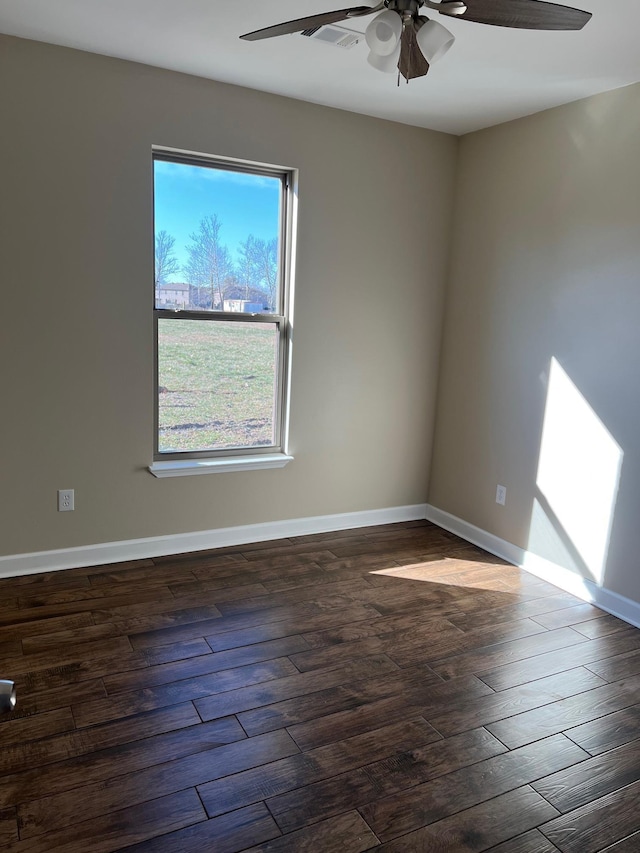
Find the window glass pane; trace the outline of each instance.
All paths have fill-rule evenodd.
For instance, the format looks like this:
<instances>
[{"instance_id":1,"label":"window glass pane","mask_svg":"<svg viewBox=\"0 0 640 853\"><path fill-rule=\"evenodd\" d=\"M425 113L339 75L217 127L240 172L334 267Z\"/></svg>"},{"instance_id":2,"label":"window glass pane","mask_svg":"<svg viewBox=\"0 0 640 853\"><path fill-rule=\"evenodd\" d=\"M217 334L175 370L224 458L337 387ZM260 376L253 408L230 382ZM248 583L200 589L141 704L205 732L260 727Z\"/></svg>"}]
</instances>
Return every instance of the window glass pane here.
<instances>
[{"instance_id":1,"label":"window glass pane","mask_svg":"<svg viewBox=\"0 0 640 853\"><path fill-rule=\"evenodd\" d=\"M154 159L155 254L155 303L157 308L247 312L251 313L272 312L279 313L279 244L282 190L282 181L279 176L261 175L196 164Z\"/></svg>"},{"instance_id":2,"label":"window glass pane","mask_svg":"<svg viewBox=\"0 0 640 853\"><path fill-rule=\"evenodd\" d=\"M276 441L276 414L279 332L277 323L252 323L223 321L158 319L158 372L159 452L164 453L273 446Z\"/></svg>"}]
</instances>

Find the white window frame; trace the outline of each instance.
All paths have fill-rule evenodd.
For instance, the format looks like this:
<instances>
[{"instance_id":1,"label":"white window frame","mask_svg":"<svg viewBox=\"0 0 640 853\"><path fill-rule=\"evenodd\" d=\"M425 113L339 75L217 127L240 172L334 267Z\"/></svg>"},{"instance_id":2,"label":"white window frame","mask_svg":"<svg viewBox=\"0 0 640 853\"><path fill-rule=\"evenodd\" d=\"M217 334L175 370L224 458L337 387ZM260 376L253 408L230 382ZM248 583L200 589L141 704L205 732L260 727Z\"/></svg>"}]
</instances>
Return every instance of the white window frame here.
<instances>
[{"instance_id":1,"label":"white window frame","mask_svg":"<svg viewBox=\"0 0 640 853\"><path fill-rule=\"evenodd\" d=\"M156 307L154 274L153 303L154 331L154 440L153 463L148 469L155 477L170 477L210 473L283 467L294 459L288 452L289 407L293 317L292 308L295 224L297 193L297 170L288 168L154 146L152 150L152 169L158 160L281 178L281 195L278 270L278 304L275 313L248 314L227 311L169 310ZM210 450L163 452L159 451L159 435L158 328L160 320L175 320L199 322L246 322L276 325L278 332L278 362L275 386L274 425L275 440L274 445Z\"/></svg>"}]
</instances>

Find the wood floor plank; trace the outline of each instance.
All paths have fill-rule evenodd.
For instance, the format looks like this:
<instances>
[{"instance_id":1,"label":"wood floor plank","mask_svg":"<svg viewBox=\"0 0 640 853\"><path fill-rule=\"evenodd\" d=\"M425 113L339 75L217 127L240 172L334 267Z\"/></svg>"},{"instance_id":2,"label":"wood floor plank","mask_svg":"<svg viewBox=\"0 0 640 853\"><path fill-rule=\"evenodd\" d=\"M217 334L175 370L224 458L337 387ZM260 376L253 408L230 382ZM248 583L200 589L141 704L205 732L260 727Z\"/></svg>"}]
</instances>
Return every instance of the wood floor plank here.
<instances>
[{"instance_id":1,"label":"wood floor plank","mask_svg":"<svg viewBox=\"0 0 640 853\"><path fill-rule=\"evenodd\" d=\"M197 725L156 735L97 751L38 767L19 770L0 779L0 803L20 803L21 820L30 834L35 834L37 822L34 817L47 807L43 798L52 798L74 789L115 779L125 772L135 772L218 748L224 745L246 740L246 735L233 717L202 726ZM60 805L61 815L56 817L55 809L50 810L54 819L61 819L64 806ZM70 799L73 813L73 797L58 797L60 803ZM35 803L32 809L29 803Z\"/></svg>"},{"instance_id":2,"label":"wood floor plank","mask_svg":"<svg viewBox=\"0 0 640 853\"><path fill-rule=\"evenodd\" d=\"M640 675L629 679L595 688L583 694L567 698L489 725L488 729L511 749L596 719L618 710L629 707L634 704L640 689Z\"/></svg>"},{"instance_id":3,"label":"wood floor plank","mask_svg":"<svg viewBox=\"0 0 640 853\"><path fill-rule=\"evenodd\" d=\"M640 740L636 740L624 746L585 761L578 765L547 776L531 785L560 812L566 813L585 805L610 793L640 780Z\"/></svg>"},{"instance_id":4,"label":"wood floor plank","mask_svg":"<svg viewBox=\"0 0 640 853\"><path fill-rule=\"evenodd\" d=\"M9 657L4 658L3 664L15 680L16 676L55 666L91 659L93 657L103 657L107 655L115 655L126 654L131 651L131 645L127 637L115 637L108 640L103 640L74 644L66 644L62 647L32 654Z\"/></svg>"},{"instance_id":5,"label":"wood floor plank","mask_svg":"<svg viewBox=\"0 0 640 853\"><path fill-rule=\"evenodd\" d=\"M427 606L421 612L374 618L366 620L352 622L339 626L312 632L306 632L303 636L310 647L314 649L320 649L340 643L348 643L391 634L423 628L427 625L435 635L441 632L459 635L461 630L453 625L449 619L442 617ZM447 606L447 611L456 613L451 607Z\"/></svg>"},{"instance_id":6,"label":"wood floor plank","mask_svg":"<svg viewBox=\"0 0 640 853\"><path fill-rule=\"evenodd\" d=\"M18 639L17 639L0 642L0 659L11 657L23 655L23 649L22 642Z\"/></svg>"},{"instance_id":7,"label":"wood floor plank","mask_svg":"<svg viewBox=\"0 0 640 853\"><path fill-rule=\"evenodd\" d=\"M418 715L433 714L450 703L455 703L457 696L460 701L472 701L475 696L486 695L488 688L472 676L452 682L440 684L434 683L428 686L428 698L419 689L415 695L406 695L402 693L365 704L347 711L340 711L311 721L289 726L288 730L302 749L310 749L330 742L338 737L345 738L361 733L371 727L377 727L392 719L408 719Z\"/></svg>"},{"instance_id":8,"label":"wood floor plank","mask_svg":"<svg viewBox=\"0 0 640 853\"><path fill-rule=\"evenodd\" d=\"M472 705L459 708L447 708L445 712L428 718L432 725L446 737L518 714L570 696L586 692L604 684L602 680L584 668L578 668L567 672L541 679L503 691L476 698Z\"/></svg>"},{"instance_id":9,"label":"wood floor plank","mask_svg":"<svg viewBox=\"0 0 640 853\"><path fill-rule=\"evenodd\" d=\"M380 651L388 651L394 660L402 666L408 666L414 663L431 661L452 655L458 655L468 650L508 643L524 636L546 633L546 629L527 619L514 623L506 623L465 633L451 625L440 627L441 619L433 627L430 620L420 626L376 636L359 642L363 644L369 643ZM295 655L292 659L298 668L306 670L324 665L333 659L347 656L350 644L344 643Z\"/></svg>"},{"instance_id":10,"label":"wood floor plank","mask_svg":"<svg viewBox=\"0 0 640 853\"><path fill-rule=\"evenodd\" d=\"M199 567L224 568L229 566L234 573L239 567L247 566L247 561L240 551L251 549L250 543L241 547L225 548L187 552L178 554L160 555L153 557L152 562L155 566L174 565L179 564L185 566L189 564L189 570Z\"/></svg>"},{"instance_id":11,"label":"wood floor plank","mask_svg":"<svg viewBox=\"0 0 640 853\"><path fill-rule=\"evenodd\" d=\"M16 809L12 807L0 810L0 844L7 845L19 839L17 822Z\"/></svg>"},{"instance_id":12,"label":"wood floor plank","mask_svg":"<svg viewBox=\"0 0 640 853\"><path fill-rule=\"evenodd\" d=\"M163 596L156 599L130 602L124 605L108 607L104 606L96 606L92 611L92 617L95 623L108 622L112 621L123 626L142 624L144 619L148 618L150 627L140 630L152 630L156 627L167 627L176 626L190 622L202 621L219 617L220 613L213 603L207 602L207 597L200 594L196 596L186 596L179 598L173 596L169 598Z\"/></svg>"},{"instance_id":13,"label":"wood floor plank","mask_svg":"<svg viewBox=\"0 0 640 853\"><path fill-rule=\"evenodd\" d=\"M113 621L122 634L128 634L134 647L139 650L152 649L160 645L174 644L181 640L191 640L201 638L211 627L211 623L222 617L216 605L194 606L195 600L176 600L171 604L158 604L157 612L140 615L111 618L110 611L94 611L93 616L96 623L103 621ZM138 641L137 635L147 635L157 633L157 639L153 642ZM198 596L197 601L202 601L202 596Z\"/></svg>"},{"instance_id":14,"label":"wood floor plank","mask_svg":"<svg viewBox=\"0 0 640 853\"><path fill-rule=\"evenodd\" d=\"M355 657L362 657L374 654L392 654L394 659L398 658L398 647L402 648L402 644L412 644L419 640L430 646L438 643L438 637L442 643L442 634L453 635L457 638L465 636L452 626L446 629L441 629L428 625L394 633L386 633L380 636L372 636L362 640L334 644L320 648L291 655L291 660L299 670L305 672L339 664ZM421 661L424 657L424 649L419 657ZM417 662L413 658L405 664Z\"/></svg>"},{"instance_id":15,"label":"wood floor plank","mask_svg":"<svg viewBox=\"0 0 640 853\"><path fill-rule=\"evenodd\" d=\"M575 630L591 639L594 639L618 632L628 627L626 623L620 619L614 616L605 614L596 619L591 620L577 624L573 626Z\"/></svg>"},{"instance_id":16,"label":"wood floor plank","mask_svg":"<svg viewBox=\"0 0 640 853\"><path fill-rule=\"evenodd\" d=\"M127 853L203 853L208 850L217 853L234 853L275 838L281 834L278 827L264 804L255 804L162 836L127 848Z\"/></svg>"},{"instance_id":17,"label":"wood floor plank","mask_svg":"<svg viewBox=\"0 0 640 853\"><path fill-rule=\"evenodd\" d=\"M167 646L161 646L145 650L143 654L149 666L155 666L166 663L183 660L188 658L195 657L209 653L211 649L204 638L198 638L190 640L180 641Z\"/></svg>"},{"instance_id":18,"label":"wood floor plank","mask_svg":"<svg viewBox=\"0 0 640 853\"><path fill-rule=\"evenodd\" d=\"M96 598L89 598L81 601L71 601L37 606L29 609L25 608L10 611L0 610L0 625L4 626L34 618L36 614L41 618L56 617L81 612L92 611L96 606ZM168 589L158 589L151 587L145 592L141 591L127 595L121 594L115 594L109 597L100 598L101 607L107 608L139 603L145 600L154 600L161 596L170 601L173 597Z\"/></svg>"},{"instance_id":19,"label":"wood floor plank","mask_svg":"<svg viewBox=\"0 0 640 853\"><path fill-rule=\"evenodd\" d=\"M196 600L205 597L214 604L252 597L264 596L269 594L269 589L262 583L255 581L250 584L221 586L220 580L214 581L206 581L194 579L190 581L182 581L178 583L169 583L168 587L175 598L185 600L192 599Z\"/></svg>"},{"instance_id":20,"label":"wood floor plank","mask_svg":"<svg viewBox=\"0 0 640 853\"><path fill-rule=\"evenodd\" d=\"M575 604L565 609L541 614L532 617L543 626L549 629L578 625L579 623L586 622L606 616L605 612L590 604Z\"/></svg>"},{"instance_id":21,"label":"wood floor plank","mask_svg":"<svg viewBox=\"0 0 640 853\"><path fill-rule=\"evenodd\" d=\"M0 751L0 773L5 777L10 774L28 768L30 771L38 767L111 747L122 746L134 741L146 739L155 735L196 725L202 721L190 702L141 714L135 717L96 726L84 731L71 731L37 740L26 740L10 745L5 743Z\"/></svg>"},{"instance_id":22,"label":"wood floor plank","mask_svg":"<svg viewBox=\"0 0 640 853\"><path fill-rule=\"evenodd\" d=\"M552 806L526 786L495 798L486 803L467 809L382 845L377 849L382 853L406 853L411 850L438 853L480 853L502 841L523 833L539 824L555 812Z\"/></svg>"},{"instance_id":23,"label":"wood floor plank","mask_svg":"<svg viewBox=\"0 0 640 853\"><path fill-rule=\"evenodd\" d=\"M327 586L336 582L358 581L365 580L368 586L371 584L372 576L367 570L350 567L345 567L328 571L319 563L309 564L309 571L304 574L299 574L291 576L264 578L262 582L270 594L285 592L291 592L297 589L306 588L310 590L315 588ZM319 588L317 594L322 594Z\"/></svg>"},{"instance_id":24,"label":"wood floor plank","mask_svg":"<svg viewBox=\"0 0 640 853\"><path fill-rule=\"evenodd\" d=\"M640 732L640 705L634 705L576 727L565 730L565 734L580 746L592 755L596 755L627 743L637 738Z\"/></svg>"},{"instance_id":25,"label":"wood floor plank","mask_svg":"<svg viewBox=\"0 0 640 853\"><path fill-rule=\"evenodd\" d=\"M5 641L25 638L34 638L43 634L47 634L66 629L85 627L93 624L91 612L76 613L58 617L40 618L34 613L29 619L0 627L0 641Z\"/></svg>"},{"instance_id":26,"label":"wood floor plank","mask_svg":"<svg viewBox=\"0 0 640 853\"><path fill-rule=\"evenodd\" d=\"M97 678L38 692L34 691L21 691L21 699L15 715L29 714L61 708L75 704L99 699L106 696L106 691L102 680Z\"/></svg>"},{"instance_id":27,"label":"wood floor plank","mask_svg":"<svg viewBox=\"0 0 640 853\"><path fill-rule=\"evenodd\" d=\"M602 655L600 659L590 661L586 664L591 671L598 675L606 681L612 682L640 674L640 649L634 647L629 651L618 654L614 651L612 645L608 645L607 649L612 654Z\"/></svg>"},{"instance_id":28,"label":"wood floor plank","mask_svg":"<svg viewBox=\"0 0 640 853\"><path fill-rule=\"evenodd\" d=\"M105 587L110 588L130 585L138 582L143 584L154 583L164 583L183 580L187 577L193 578L187 566L173 562L162 565L154 565L150 571L150 566L120 568L117 564L100 572L92 572L88 577L91 586L95 588Z\"/></svg>"},{"instance_id":29,"label":"wood floor plank","mask_svg":"<svg viewBox=\"0 0 640 853\"><path fill-rule=\"evenodd\" d=\"M104 685L109 694L155 686L194 677L284 657L300 651L308 649L308 644L298 634L294 636L238 648L214 654L205 642L208 654L150 667L144 669L115 674L104 678Z\"/></svg>"},{"instance_id":30,"label":"wood floor plank","mask_svg":"<svg viewBox=\"0 0 640 853\"><path fill-rule=\"evenodd\" d=\"M440 677L450 677L448 668L441 660L446 659L452 668L459 667L458 675L479 671L476 667L468 668L470 660L469 653L488 660L503 660L509 655L523 655L532 647L546 649L549 642L555 645L559 637L550 638L553 632L544 628L531 619L524 619L517 622L503 623L492 628L488 627L465 633L458 637L444 637L429 647L427 661L438 661ZM419 650L415 641L407 647L403 644L399 644L394 656L398 663L405 665L425 657L424 650ZM459 660L466 655L464 665Z\"/></svg>"},{"instance_id":31,"label":"wood floor plank","mask_svg":"<svg viewBox=\"0 0 640 853\"><path fill-rule=\"evenodd\" d=\"M359 678L383 677L389 673L397 671L397 666L385 655L373 655L366 658L356 659L337 667L312 673L304 673L286 674L281 678L273 680L271 684L264 683L257 685L241 686L217 696L209 696L193 701L203 721L238 713L282 701L319 692L321 690L352 682Z\"/></svg>"},{"instance_id":32,"label":"wood floor plank","mask_svg":"<svg viewBox=\"0 0 640 853\"><path fill-rule=\"evenodd\" d=\"M416 786L389 797L380 798L359 810L379 838L384 841L406 834L422 826L429 825L450 815L529 784L544 775L552 767L562 769L587 759L586 753L562 735L557 735L542 741L497 755L471 766Z\"/></svg>"},{"instance_id":33,"label":"wood floor plank","mask_svg":"<svg viewBox=\"0 0 640 853\"><path fill-rule=\"evenodd\" d=\"M364 674L348 684L277 702L238 714L238 719L248 734L252 735L305 722L349 709L361 707L384 698L403 695L407 703L414 705L429 701L432 687L442 683L426 668L418 667L410 670L390 671L382 680L377 674L373 679Z\"/></svg>"},{"instance_id":34,"label":"wood floor plank","mask_svg":"<svg viewBox=\"0 0 640 853\"><path fill-rule=\"evenodd\" d=\"M302 634L306 631L324 630L331 628L369 621L380 617L378 610L370 606L356 605L356 606L308 616L297 617L293 615L280 621L271 622L228 630L214 635L206 634L206 641L215 652L289 636Z\"/></svg>"},{"instance_id":35,"label":"wood floor plank","mask_svg":"<svg viewBox=\"0 0 640 853\"><path fill-rule=\"evenodd\" d=\"M513 839L511 839L489 849L486 853L558 853L558 849L544 836L536 828Z\"/></svg>"},{"instance_id":36,"label":"wood floor plank","mask_svg":"<svg viewBox=\"0 0 640 853\"><path fill-rule=\"evenodd\" d=\"M378 840L362 818L357 812L349 812L343 815L323 821L280 838L250 848L247 853L313 853L324 853L360 853L373 848L378 849Z\"/></svg>"},{"instance_id":37,"label":"wood floor plank","mask_svg":"<svg viewBox=\"0 0 640 853\"><path fill-rule=\"evenodd\" d=\"M381 556L374 553L329 561L323 561L319 564L323 571L329 572L340 571L346 569L356 569L368 574L376 570L387 568L397 565L395 561L384 555Z\"/></svg>"},{"instance_id":38,"label":"wood floor plank","mask_svg":"<svg viewBox=\"0 0 640 853\"><path fill-rule=\"evenodd\" d=\"M640 651L640 631L627 625L627 629L613 635L585 642L563 644L557 647L563 649L560 654L554 649L547 651L541 648L527 658L518 658L514 663L495 661L489 661L482 675L483 680L495 690L500 690L580 666L586 666L605 680L620 680L620 678L609 678L592 664L627 652ZM565 628L556 630L569 637L579 636L578 632L571 628ZM629 672L619 677L637 673Z\"/></svg>"},{"instance_id":39,"label":"wood floor plank","mask_svg":"<svg viewBox=\"0 0 640 853\"><path fill-rule=\"evenodd\" d=\"M132 638L133 648L140 649L201 637L207 637L219 634L291 619L297 616L302 618L315 615L322 612L322 608L311 602L296 605L275 607L269 609L265 608L244 614L223 616L196 624L189 624L137 634ZM292 633L300 633L299 629Z\"/></svg>"},{"instance_id":40,"label":"wood floor plank","mask_svg":"<svg viewBox=\"0 0 640 853\"><path fill-rule=\"evenodd\" d=\"M640 782L635 783L548 822L540 827L544 835L557 846L562 853L595 853L640 830L640 812L637 807L638 799L640 795Z\"/></svg>"},{"instance_id":41,"label":"wood floor plank","mask_svg":"<svg viewBox=\"0 0 640 853\"><path fill-rule=\"evenodd\" d=\"M11 844L6 849L6 853L114 853L138 842L199 822L205 818L204 810L195 791L187 790L106 814L92 820L77 821L68 827L41 837Z\"/></svg>"},{"instance_id":42,"label":"wood floor plank","mask_svg":"<svg viewBox=\"0 0 640 853\"><path fill-rule=\"evenodd\" d=\"M408 751L421 750L422 746L433 741L434 731L423 719L419 718L372 729L361 734L251 769L213 781L198 787L198 792L210 817L280 794L383 759L391 762Z\"/></svg>"},{"instance_id":43,"label":"wood floor plank","mask_svg":"<svg viewBox=\"0 0 640 853\"><path fill-rule=\"evenodd\" d=\"M249 686L294 675L297 671L287 657L222 671L208 675L189 678L153 687L119 693L105 698L72 706L77 727L85 727L159 708L207 697L209 703L217 701L215 694L245 689ZM216 716L227 716L226 712Z\"/></svg>"},{"instance_id":44,"label":"wood floor plank","mask_svg":"<svg viewBox=\"0 0 640 853\"><path fill-rule=\"evenodd\" d=\"M509 603L496 607L491 607L464 613L459 616L450 617L453 624L465 631L506 622L517 621L524 618L534 618L539 615L565 609L574 605L576 601L575 597L567 593L556 592L553 596Z\"/></svg>"},{"instance_id":45,"label":"wood floor plank","mask_svg":"<svg viewBox=\"0 0 640 853\"><path fill-rule=\"evenodd\" d=\"M12 744L18 744L24 741L33 741L63 732L75 729L75 722L69 707L46 712L42 712L23 718L11 717L7 719L0 718L0 742L4 748Z\"/></svg>"},{"instance_id":46,"label":"wood floor plank","mask_svg":"<svg viewBox=\"0 0 640 853\"><path fill-rule=\"evenodd\" d=\"M28 655L39 652L44 652L71 643L75 644L79 642L109 639L120 635L117 626L106 623L99 625L90 625L83 627L76 627L68 628L48 634L27 637L22 640L22 653Z\"/></svg>"},{"instance_id":47,"label":"wood floor plank","mask_svg":"<svg viewBox=\"0 0 640 853\"><path fill-rule=\"evenodd\" d=\"M26 835L48 834L54 828L70 825L77 819L77 802L83 802L83 818L89 819L203 784L221 777L231 770L237 772L252 767L256 767L298 752L296 745L284 730L223 745L215 743L212 749L206 749L175 759L159 763L131 772L70 789L19 806L19 819Z\"/></svg>"},{"instance_id":48,"label":"wood floor plank","mask_svg":"<svg viewBox=\"0 0 640 853\"><path fill-rule=\"evenodd\" d=\"M603 850L602 853L636 853L640 848L640 832L637 832L617 842Z\"/></svg>"},{"instance_id":49,"label":"wood floor plank","mask_svg":"<svg viewBox=\"0 0 640 853\"><path fill-rule=\"evenodd\" d=\"M525 662L520 668L526 672L530 660L551 651L556 652L561 649L588 643L587 639L570 628L561 628L553 630L546 630L538 635L515 638L509 641L492 645L486 644L481 647L450 656L443 656L442 660L431 659L432 668L443 678L453 678L472 673L482 673L517 662ZM569 669L580 664L574 663L563 668ZM534 675L517 683L531 680ZM493 687L488 678L483 679ZM554 658L562 657L555 653ZM543 675L554 673L550 672Z\"/></svg>"},{"instance_id":50,"label":"wood floor plank","mask_svg":"<svg viewBox=\"0 0 640 853\"><path fill-rule=\"evenodd\" d=\"M419 519L403 522L393 522L388 524L374 525L364 528L359 527L316 534L307 534L290 537L290 541L295 544L303 542L320 542L337 537L353 539L364 536L371 537L377 534L399 536L404 531L422 528L426 532L432 532L442 536L449 536L458 540L458 538L425 519Z\"/></svg>"},{"instance_id":51,"label":"wood floor plank","mask_svg":"<svg viewBox=\"0 0 640 853\"><path fill-rule=\"evenodd\" d=\"M320 593L315 587L308 588L304 587L286 591L226 602L221 602L218 606L223 616L240 615L279 608L311 601L320 609L331 609L337 605L346 606L358 602L358 593L371 594L371 585L363 578L337 581L323 585Z\"/></svg>"},{"instance_id":52,"label":"wood floor plank","mask_svg":"<svg viewBox=\"0 0 640 853\"><path fill-rule=\"evenodd\" d=\"M258 551L245 551L244 555L250 564L250 570L255 571L275 570L277 572L282 570L291 565L297 569L307 564L323 561L332 561L336 559L336 555L327 549L312 550L305 546L307 551L292 554L288 553L273 553L280 549L262 549ZM294 550L296 546L286 546Z\"/></svg>"},{"instance_id":53,"label":"wood floor plank","mask_svg":"<svg viewBox=\"0 0 640 853\"><path fill-rule=\"evenodd\" d=\"M46 606L48 608L59 606L65 611L72 610L81 604L84 609L98 606L106 600L111 601L114 594L113 588L105 587L101 588L89 586L80 588L74 587L57 588L55 591L39 590L37 594L22 595L17 599L20 610L33 611ZM128 598L133 596L154 598L162 596L168 599L170 592L166 584L148 581L131 584L122 584L117 587L117 597Z\"/></svg>"},{"instance_id":54,"label":"wood floor plank","mask_svg":"<svg viewBox=\"0 0 640 853\"><path fill-rule=\"evenodd\" d=\"M129 644L119 647L124 650L117 654L108 654L108 649L105 657L99 656L84 660L64 661L57 665L53 664L39 669L21 673L13 673L18 694L22 697L25 693L32 694L64 687L84 681L102 677L117 671L126 671L133 669L145 668L149 663L146 653L142 652L133 652Z\"/></svg>"},{"instance_id":55,"label":"wood floor plank","mask_svg":"<svg viewBox=\"0 0 640 853\"><path fill-rule=\"evenodd\" d=\"M336 773L329 779L306 785L290 792L267 799L267 804L283 832L289 832L321 818L327 818L349 809L361 807L375 799L392 795L419 784L445 775L506 751L505 747L484 729L478 730L443 740L340 774Z\"/></svg>"},{"instance_id":56,"label":"wood floor plank","mask_svg":"<svg viewBox=\"0 0 640 853\"><path fill-rule=\"evenodd\" d=\"M61 575L65 575L71 578L76 576L89 578L93 574L99 574L107 571L118 570L129 570L141 568L153 569L154 562L150 557L130 560L74 568L60 572L60 571L49 573L54 577Z\"/></svg>"}]
</instances>

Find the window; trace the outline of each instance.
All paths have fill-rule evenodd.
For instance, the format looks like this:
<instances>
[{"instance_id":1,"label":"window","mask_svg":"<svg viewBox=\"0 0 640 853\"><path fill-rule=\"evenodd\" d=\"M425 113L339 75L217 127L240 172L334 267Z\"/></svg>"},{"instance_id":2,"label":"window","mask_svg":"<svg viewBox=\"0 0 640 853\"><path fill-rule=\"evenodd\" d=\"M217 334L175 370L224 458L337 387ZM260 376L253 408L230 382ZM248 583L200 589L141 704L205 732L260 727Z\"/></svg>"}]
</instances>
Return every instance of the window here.
<instances>
[{"instance_id":1,"label":"window","mask_svg":"<svg viewBox=\"0 0 640 853\"><path fill-rule=\"evenodd\" d=\"M235 468L278 467L291 459L285 454L288 376L290 349L290 283L294 173L290 170L155 149L153 156L154 171L156 395L155 461L150 470L159 477Z\"/></svg>"}]
</instances>

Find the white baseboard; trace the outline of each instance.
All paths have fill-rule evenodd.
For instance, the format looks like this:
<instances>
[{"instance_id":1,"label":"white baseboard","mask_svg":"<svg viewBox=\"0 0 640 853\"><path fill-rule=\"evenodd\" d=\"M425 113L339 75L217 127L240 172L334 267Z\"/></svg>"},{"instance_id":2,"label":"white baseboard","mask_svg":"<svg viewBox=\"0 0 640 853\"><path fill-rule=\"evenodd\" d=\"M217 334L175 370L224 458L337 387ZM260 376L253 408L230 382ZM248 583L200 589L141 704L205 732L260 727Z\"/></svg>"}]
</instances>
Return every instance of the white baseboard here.
<instances>
[{"instance_id":1,"label":"white baseboard","mask_svg":"<svg viewBox=\"0 0 640 853\"><path fill-rule=\"evenodd\" d=\"M80 567L100 565L174 554L183 553L312 534L407 521L425 519L426 504L413 505L262 523L189 533L160 536L0 557L0 578Z\"/></svg>"},{"instance_id":2,"label":"white baseboard","mask_svg":"<svg viewBox=\"0 0 640 853\"><path fill-rule=\"evenodd\" d=\"M636 627L640 627L640 603L598 585L559 565L519 547L434 506L427 504L426 511L426 518L433 523L453 533L485 550L566 591L585 601L593 604Z\"/></svg>"},{"instance_id":3,"label":"white baseboard","mask_svg":"<svg viewBox=\"0 0 640 853\"><path fill-rule=\"evenodd\" d=\"M510 543L428 503L405 506L262 523L181 534L176 534L7 556L0 556L0 578L88 566L103 565L180 553L192 552L305 535L414 520L426 519L472 543L585 601L589 602L635 626L640 628L640 604L581 577L567 569Z\"/></svg>"}]
</instances>

